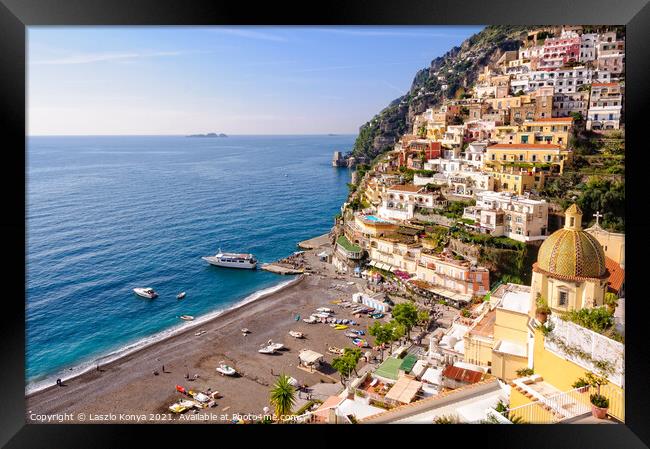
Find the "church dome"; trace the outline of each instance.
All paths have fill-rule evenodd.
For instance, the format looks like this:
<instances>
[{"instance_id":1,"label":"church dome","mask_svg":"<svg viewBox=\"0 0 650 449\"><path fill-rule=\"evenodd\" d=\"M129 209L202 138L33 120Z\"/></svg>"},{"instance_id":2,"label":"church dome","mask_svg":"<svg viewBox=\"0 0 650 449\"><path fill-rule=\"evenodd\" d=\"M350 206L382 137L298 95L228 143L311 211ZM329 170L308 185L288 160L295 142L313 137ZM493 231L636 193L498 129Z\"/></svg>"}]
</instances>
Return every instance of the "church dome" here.
<instances>
[{"instance_id":1,"label":"church dome","mask_svg":"<svg viewBox=\"0 0 650 449\"><path fill-rule=\"evenodd\" d=\"M544 241L539 250L536 268L544 271L551 275L574 278L602 278L606 273L605 255L602 247L595 237L581 229L581 223L582 211L574 204L565 211L566 220L564 228L555 232Z\"/></svg>"}]
</instances>

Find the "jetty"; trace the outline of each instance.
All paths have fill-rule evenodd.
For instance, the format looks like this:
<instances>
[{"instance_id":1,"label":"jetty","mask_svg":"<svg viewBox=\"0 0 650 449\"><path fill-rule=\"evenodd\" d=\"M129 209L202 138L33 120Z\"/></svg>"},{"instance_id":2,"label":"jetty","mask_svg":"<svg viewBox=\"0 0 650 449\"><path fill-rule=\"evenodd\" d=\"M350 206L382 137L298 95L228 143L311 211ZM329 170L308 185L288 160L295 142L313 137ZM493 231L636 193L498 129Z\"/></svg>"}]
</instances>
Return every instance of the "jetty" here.
<instances>
[{"instance_id":1,"label":"jetty","mask_svg":"<svg viewBox=\"0 0 650 449\"><path fill-rule=\"evenodd\" d=\"M298 243L298 247L304 250L310 250L319 248L326 245L330 244L330 237L329 233L317 237L303 241Z\"/></svg>"},{"instance_id":2,"label":"jetty","mask_svg":"<svg viewBox=\"0 0 650 449\"><path fill-rule=\"evenodd\" d=\"M300 274L304 274L304 268L297 269L290 267L285 266L278 263L268 263L261 265L261 269L278 274L285 275Z\"/></svg>"}]
</instances>

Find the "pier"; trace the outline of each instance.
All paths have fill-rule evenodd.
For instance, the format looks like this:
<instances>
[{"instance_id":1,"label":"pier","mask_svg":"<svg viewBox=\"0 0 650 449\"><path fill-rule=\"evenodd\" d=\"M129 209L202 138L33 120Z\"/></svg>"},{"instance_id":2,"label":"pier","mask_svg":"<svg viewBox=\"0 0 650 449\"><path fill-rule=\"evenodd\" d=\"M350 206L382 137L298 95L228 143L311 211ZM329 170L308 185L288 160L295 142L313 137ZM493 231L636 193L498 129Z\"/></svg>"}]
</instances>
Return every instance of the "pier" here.
<instances>
[{"instance_id":1,"label":"pier","mask_svg":"<svg viewBox=\"0 0 650 449\"><path fill-rule=\"evenodd\" d=\"M290 267L284 266L278 263L269 263L263 264L260 268L264 270L278 274L285 275L300 274L304 273L304 269L295 269Z\"/></svg>"},{"instance_id":2,"label":"pier","mask_svg":"<svg viewBox=\"0 0 650 449\"><path fill-rule=\"evenodd\" d=\"M328 233L317 237L303 241L298 243L298 247L304 250L310 250L319 248L330 243L330 234Z\"/></svg>"}]
</instances>

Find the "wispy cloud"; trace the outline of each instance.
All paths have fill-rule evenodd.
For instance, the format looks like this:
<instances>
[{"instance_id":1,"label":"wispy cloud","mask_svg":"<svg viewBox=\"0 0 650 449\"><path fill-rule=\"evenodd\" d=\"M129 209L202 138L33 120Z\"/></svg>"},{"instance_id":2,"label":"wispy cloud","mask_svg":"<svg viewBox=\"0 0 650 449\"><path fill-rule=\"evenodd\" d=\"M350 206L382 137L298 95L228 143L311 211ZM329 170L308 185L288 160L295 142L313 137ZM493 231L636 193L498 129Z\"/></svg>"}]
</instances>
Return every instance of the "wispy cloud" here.
<instances>
[{"instance_id":1,"label":"wispy cloud","mask_svg":"<svg viewBox=\"0 0 650 449\"><path fill-rule=\"evenodd\" d=\"M251 29L241 28L228 28L216 27L211 29L208 31L219 33L227 34L235 36L247 38L252 39L269 41L282 42L287 42L288 40L286 37L275 34Z\"/></svg>"},{"instance_id":2,"label":"wispy cloud","mask_svg":"<svg viewBox=\"0 0 650 449\"><path fill-rule=\"evenodd\" d=\"M352 29L330 28L313 28L314 30L329 33L343 35L367 37L403 37L416 38L429 37L433 38L454 37L460 37L464 36L463 34L448 32L434 32L414 30L405 31L397 30L369 29Z\"/></svg>"},{"instance_id":3,"label":"wispy cloud","mask_svg":"<svg viewBox=\"0 0 650 449\"><path fill-rule=\"evenodd\" d=\"M384 80L382 82L383 84L401 94L404 94L406 90L402 89L401 89L394 85Z\"/></svg>"},{"instance_id":4,"label":"wispy cloud","mask_svg":"<svg viewBox=\"0 0 650 449\"><path fill-rule=\"evenodd\" d=\"M46 60L37 60L30 63L36 65L59 65L82 64L110 61L123 61L144 58L167 56L176 56L197 52L193 51L189 52L185 51L161 51L157 52L107 52L95 53L77 54Z\"/></svg>"}]
</instances>

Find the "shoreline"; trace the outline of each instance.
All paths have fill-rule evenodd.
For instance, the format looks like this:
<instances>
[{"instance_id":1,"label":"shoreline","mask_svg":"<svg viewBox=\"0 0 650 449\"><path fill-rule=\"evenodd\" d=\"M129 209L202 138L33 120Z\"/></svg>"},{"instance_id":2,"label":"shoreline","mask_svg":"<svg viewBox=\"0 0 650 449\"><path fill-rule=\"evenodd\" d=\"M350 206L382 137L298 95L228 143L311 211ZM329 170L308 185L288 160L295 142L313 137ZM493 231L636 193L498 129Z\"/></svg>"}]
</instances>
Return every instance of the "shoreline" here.
<instances>
[{"instance_id":1,"label":"shoreline","mask_svg":"<svg viewBox=\"0 0 650 449\"><path fill-rule=\"evenodd\" d=\"M26 421L30 423L46 423L46 416L63 417L61 422L70 423L78 422L131 423L129 416L147 416L147 421L188 422L183 416L170 413L167 407L184 397L177 391L177 386L196 391L218 391L220 396L213 408L203 409L200 413L212 416L210 423L229 422L233 414L256 414L269 405L269 390L281 373L296 378L302 385L319 386L334 394L340 390L340 379L331 365L334 355L327 350L329 346L344 347L351 345L344 333L324 324L309 324L302 321L320 307L331 307L332 301L350 297L354 293L364 290L364 282L359 278L338 275L331 264L320 261L317 255L324 247L305 251L306 273L291 279L247 302L225 310L210 318L183 328L175 333L119 356L96 369L94 364L84 371L69 377L59 386L52 382L40 389L25 393ZM324 354L325 370L310 372L297 365L298 354L305 348ZM353 317L347 309L341 309L336 316L356 320L360 329L366 330L373 321L370 317ZM258 353L258 349L266 345L268 340L285 344L283 349L271 355ZM235 368L238 374L232 377L220 375L215 369L223 362ZM302 332L305 338L295 339L288 333L292 330ZM245 327L252 331L244 336L240 330ZM328 396L316 396L323 400Z\"/></svg>"},{"instance_id":2,"label":"shoreline","mask_svg":"<svg viewBox=\"0 0 650 449\"><path fill-rule=\"evenodd\" d=\"M124 359L150 347L164 342L174 337L181 336L190 331L194 330L201 325L207 325L218 319L247 306L299 283L304 279L304 274L287 281L283 281L274 286L265 288L251 294L227 308L208 312L204 317L160 331L152 335L144 337L133 343L127 344L123 347L96 358L89 362L82 362L70 368L74 372L67 377L60 377L62 382L72 381L95 369L98 361L101 369L109 368ZM56 388L57 384L51 385L56 379L57 373L33 383L36 385L29 390L27 383L25 389L25 398L29 398L34 395L52 388ZM41 388L35 386L40 384L44 384ZM252 299L248 299L258 294L260 295ZM50 384L45 383L47 380Z\"/></svg>"}]
</instances>

